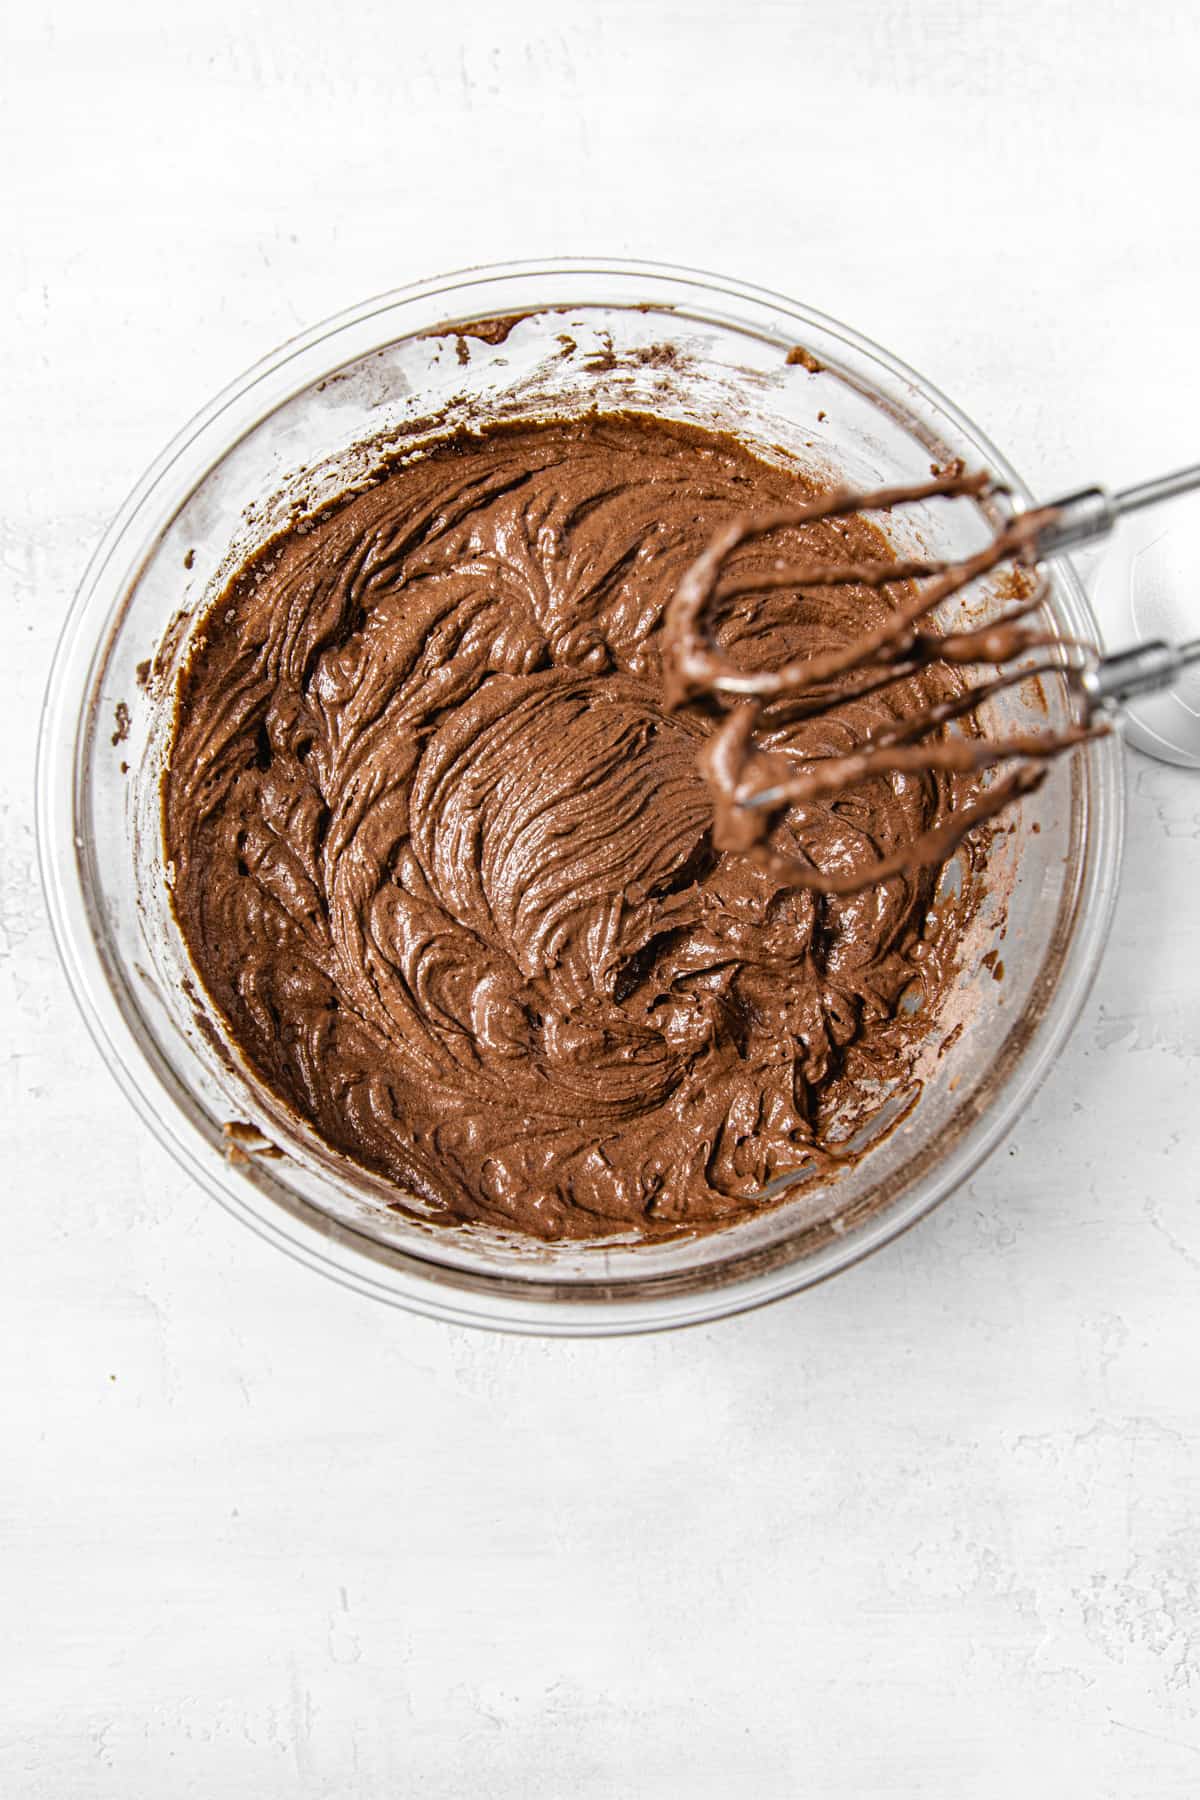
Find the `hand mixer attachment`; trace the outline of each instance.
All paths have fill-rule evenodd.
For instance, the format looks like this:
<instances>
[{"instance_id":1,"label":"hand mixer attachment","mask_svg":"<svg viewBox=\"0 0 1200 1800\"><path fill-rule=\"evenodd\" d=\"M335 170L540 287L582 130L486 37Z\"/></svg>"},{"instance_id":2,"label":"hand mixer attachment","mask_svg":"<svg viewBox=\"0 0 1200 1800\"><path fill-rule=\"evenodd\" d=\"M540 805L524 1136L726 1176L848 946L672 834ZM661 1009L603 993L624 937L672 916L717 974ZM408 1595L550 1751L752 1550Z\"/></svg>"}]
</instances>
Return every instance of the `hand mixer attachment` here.
<instances>
[{"instance_id":1,"label":"hand mixer attachment","mask_svg":"<svg viewBox=\"0 0 1200 1800\"><path fill-rule=\"evenodd\" d=\"M1200 465L1112 495L1097 486L1007 518L982 550L956 561L921 559L798 562L784 558L745 574L724 572L734 551L780 530L946 498L1003 499L1004 489L989 475L956 465L921 483L857 492L842 488L813 501L727 523L685 574L666 614L666 671L670 704L708 697L727 710L701 759L714 799L714 843L753 856L778 880L826 894L849 894L901 873L942 862L971 831L1041 785L1049 760L1112 728L1115 711L1126 698L1169 685L1186 665L1200 660L1200 637L1177 647L1156 641L1110 656L1030 623L1046 594L1035 567L1040 560L1106 535L1123 515L1200 487ZM891 851L847 869L830 870L772 847L771 836L784 816L802 827L806 809L832 802L868 777L989 774L998 774L941 824ZM900 592L884 620L848 643L775 668L749 671L736 665L715 642L714 619L719 607L740 596L848 584ZM938 664L994 672L968 680L960 691L876 731L849 753L797 759L756 743L762 725L822 717ZM972 715L1001 690L1049 674L1063 678L1076 701L1077 721L1064 729L988 739ZM975 629L939 631L929 621L935 607L1006 562L1013 565L1008 603L994 620ZM945 731L958 720L975 726L971 736Z\"/></svg>"}]
</instances>

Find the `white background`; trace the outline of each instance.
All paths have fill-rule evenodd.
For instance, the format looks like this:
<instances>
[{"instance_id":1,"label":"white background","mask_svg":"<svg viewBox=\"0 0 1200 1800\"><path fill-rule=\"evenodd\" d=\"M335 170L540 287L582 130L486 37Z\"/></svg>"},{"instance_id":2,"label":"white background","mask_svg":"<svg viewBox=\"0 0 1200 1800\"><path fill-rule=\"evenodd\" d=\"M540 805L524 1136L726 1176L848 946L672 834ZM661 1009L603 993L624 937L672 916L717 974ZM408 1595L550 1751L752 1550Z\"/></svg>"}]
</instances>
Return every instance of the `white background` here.
<instances>
[{"instance_id":1,"label":"white background","mask_svg":"<svg viewBox=\"0 0 1200 1800\"><path fill-rule=\"evenodd\" d=\"M145 463L216 388L293 331L377 290L490 257L604 251L695 263L774 286L843 317L910 359L982 422L1041 493L1087 478L1130 479L1197 457L1200 13L1147 0L689 5L247 0L126 7L58 2L10 9L0 75L1 179L11 194L0 273L2 618L0 753L4 1379L0 1443L0 1793L35 1800L324 1796L888 1798L1194 1796L1200 1785L1200 777L1129 757L1131 840L1112 944L1087 1012L1030 1113L965 1192L871 1264L766 1313L664 1339L564 1344L479 1336L408 1318L338 1289L259 1243L180 1174L126 1106L84 1034L55 961L35 876L30 797L35 723L51 646L94 541Z\"/></svg>"}]
</instances>

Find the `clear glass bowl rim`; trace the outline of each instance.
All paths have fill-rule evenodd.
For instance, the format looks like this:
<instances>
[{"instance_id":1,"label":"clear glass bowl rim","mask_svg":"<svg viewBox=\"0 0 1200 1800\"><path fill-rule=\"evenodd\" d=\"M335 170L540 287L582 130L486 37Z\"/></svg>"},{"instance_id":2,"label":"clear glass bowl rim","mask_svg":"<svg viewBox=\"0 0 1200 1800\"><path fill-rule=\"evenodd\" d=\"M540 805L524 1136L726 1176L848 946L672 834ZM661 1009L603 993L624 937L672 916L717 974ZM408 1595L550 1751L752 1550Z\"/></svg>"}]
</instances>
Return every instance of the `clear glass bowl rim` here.
<instances>
[{"instance_id":1,"label":"clear glass bowl rim","mask_svg":"<svg viewBox=\"0 0 1200 1800\"><path fill-rule=\"evenodd\" d=\"M875 342L828 315L767 288L693 268L627 258L553 258L482 265L399 287L345 310L287 341L228 385L169 442L118 511L90 560L64 623L48 678L39 731L35 801L39 866L52 930L73 996L93 1040L131 1103L172 1157L229 1210L290 1255L354 1289L421 1314L454 1323L554 1336L605 1336L675 1328L735 1314L813 1286L861 1260L901 1234L962 1184L1008 1132L1056 1059L1086 998L1105 944L1117 890L1125 820L1120 743L1115 736L1093 747L1095 798L1089 809L1075 923L1051 1002L993 1102L911 1195L852 1232L794 1260L739 1275L717 1266L694 1290L571 1299L531 1289L527 1299L477 1276L467 1280L415 1254L387 1249L330 1221L315 1221L288 1210L213 1153L176 1093L153 1066L116 1001L90 926L75 837L81 727L97 659L124 595L105 588L105 574L120 544L139 532L186 451L259 383L345 329L413 302L445 297L447 320L482 316L487 308L454 309L455 295L526 277L532 285L566 275L625 280L643 289L704 291L729 304L772 309L802 333L806 325L834 337L942 413L1026 504L1031 492L989 438L930 382ZM1055 579L1085 631L1096 633L1094 617L1073 566L1060 559ZM262 418L280 403L274 394Z\"/></svg>"}]
</instances>

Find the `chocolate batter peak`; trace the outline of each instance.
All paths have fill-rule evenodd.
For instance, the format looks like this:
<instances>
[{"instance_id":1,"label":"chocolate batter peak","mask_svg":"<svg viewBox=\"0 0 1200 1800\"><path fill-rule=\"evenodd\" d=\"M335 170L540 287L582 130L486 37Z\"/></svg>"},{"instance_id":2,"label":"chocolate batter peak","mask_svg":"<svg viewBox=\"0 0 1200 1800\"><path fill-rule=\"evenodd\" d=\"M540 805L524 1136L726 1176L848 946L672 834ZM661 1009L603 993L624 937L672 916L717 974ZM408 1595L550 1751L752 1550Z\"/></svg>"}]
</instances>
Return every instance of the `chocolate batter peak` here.
<instances>
[{"instance_id":1,"label":"chocolate batter peak","mask_svg":"<svg viewBox=\"0 0 1200 1800\"><path fill-rule=\"evenodd\" d=\"M697 760L716 728L711 706L664 693L662 617L683 576L722 526L812 497L797 475L757 460L733 440L632 415L506 428L449 440L271 546L235 578L208 616L182 686L162 808L176 912L195 965L242 1053L263 1080L331 1144L397 1184L396 1205L450 1223L478 1221L545 1239L669 1235L715 1227L767 1205L762 1190L780 1176L826 1171L851 1131L902 1081L940 1003L975 883L935 903L938 870L917 867L852 895L811 893L712 839L712 801ZM793 560L889 559L887 540L863 518L834 516L761 532L727 557L732 594L708 619L708 642L759 671L839 648L886 620L894 603L875 585L754 589L753 577ZM963 797L963 775L936 769L874 773L775 825L773 847L831 872L892 851L945 822ZM960 675L937 662L821 716L777 724L766 746L794 757L833 756L959 692Z\"/></svg>"}]
</instances>

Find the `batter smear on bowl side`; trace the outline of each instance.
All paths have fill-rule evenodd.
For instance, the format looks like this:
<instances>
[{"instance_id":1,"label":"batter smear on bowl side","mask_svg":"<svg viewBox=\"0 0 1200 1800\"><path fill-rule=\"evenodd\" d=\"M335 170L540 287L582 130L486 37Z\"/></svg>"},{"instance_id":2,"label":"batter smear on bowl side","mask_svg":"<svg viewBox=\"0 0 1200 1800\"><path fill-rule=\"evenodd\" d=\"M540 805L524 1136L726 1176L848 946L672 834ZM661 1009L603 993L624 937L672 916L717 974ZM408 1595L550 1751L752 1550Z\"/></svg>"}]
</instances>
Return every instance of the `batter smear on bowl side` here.
<instances>
[{"instance_id":1,"label":"batter smear on bowl side","mask_svg":"<svg viewBox=\"0 0 1200 1800\"><path fill-rule=\"evenodd\" d=\"M938 901L939 869L915 867L855 894L815 894L712 842L712 798L697 762L721 715L700 698L671 707L663 683L663 616L685 572L725 523L802 500L814 490L727 437L631 414L503 427L449 439L271 545L234 578L206 618L181 685L162 810L176 913L195 967L245 1061L325 1141L396 1184L396 1205L452 1224L475 1221L541 1238L662 1237L716 1228L761 1209L767 1185L796 1171L820 1174L905 1076L951 978L983 851L967 843L968 879ZM879 560L892 554L876 526L855 515L777 530L736 549L727 566L739 593L714 614L714 641L729 658L766 670L850 641L886 618L895 598L865 585L755 591L741 580L789 561ZM887 854L947 820L969 791L965 775L927 770L874 775L773 826L773 849L832 871ZM955 696L962 675L939 662L827 715L777 724L763 741L786 756L846 754L873 732Z\"/></svg>"}]
</instances>

